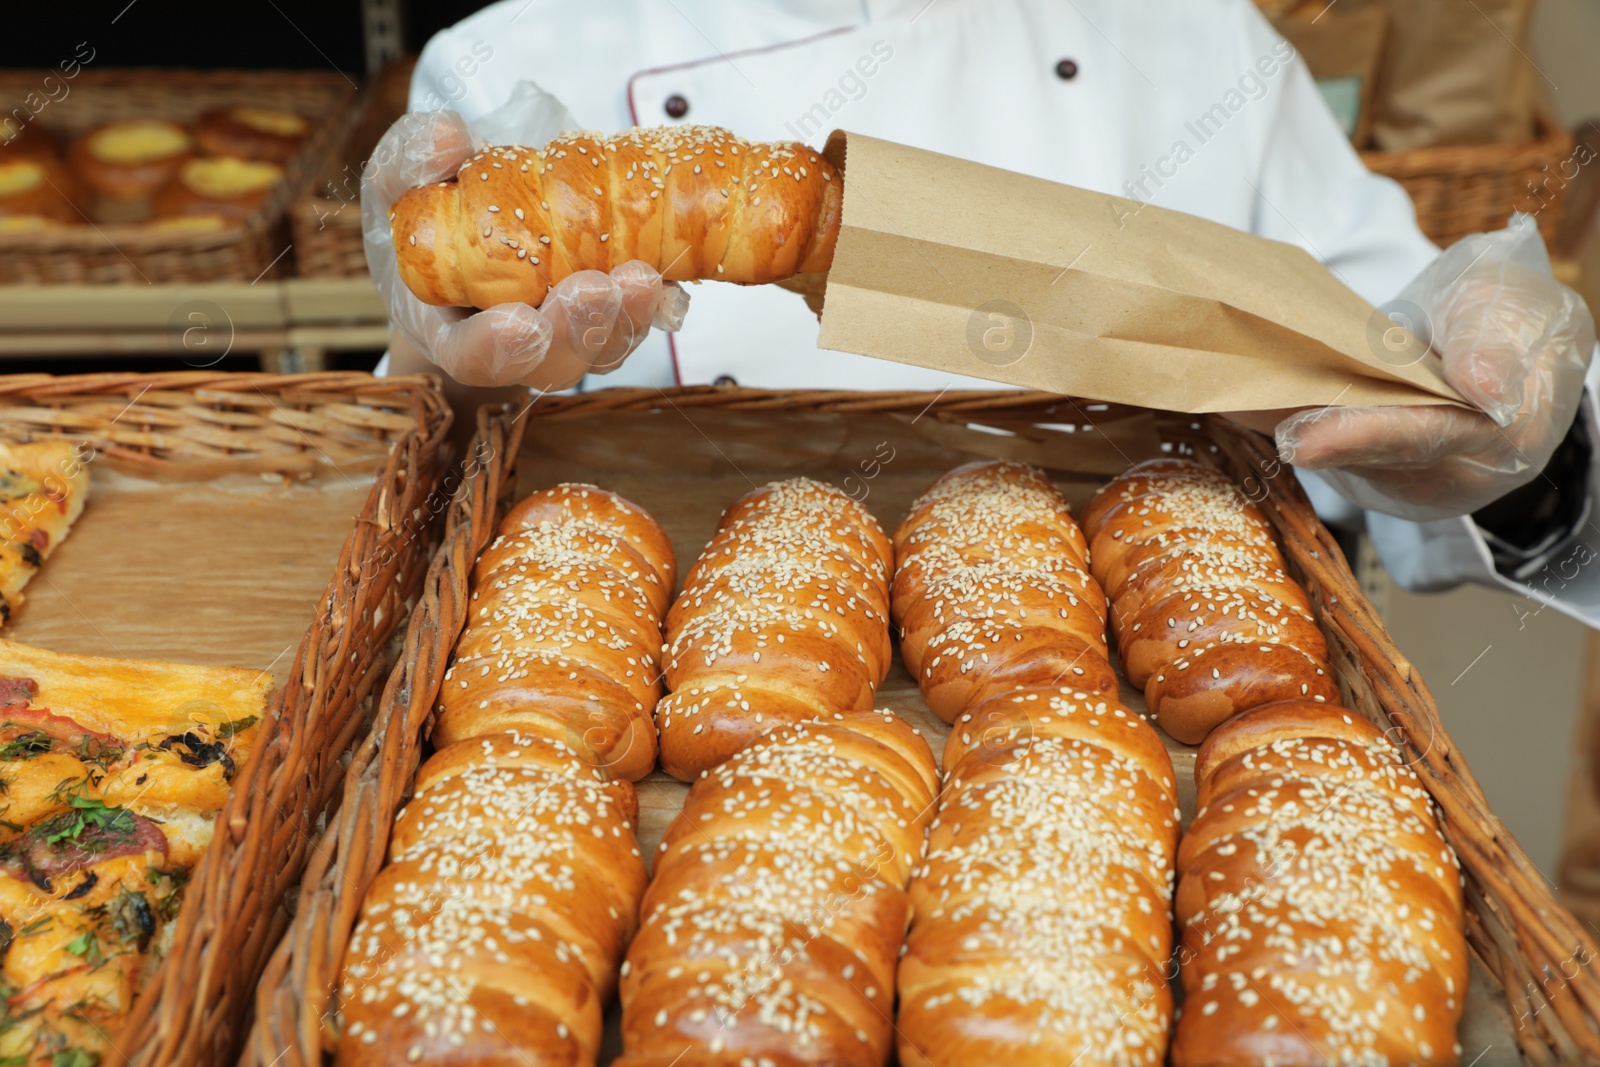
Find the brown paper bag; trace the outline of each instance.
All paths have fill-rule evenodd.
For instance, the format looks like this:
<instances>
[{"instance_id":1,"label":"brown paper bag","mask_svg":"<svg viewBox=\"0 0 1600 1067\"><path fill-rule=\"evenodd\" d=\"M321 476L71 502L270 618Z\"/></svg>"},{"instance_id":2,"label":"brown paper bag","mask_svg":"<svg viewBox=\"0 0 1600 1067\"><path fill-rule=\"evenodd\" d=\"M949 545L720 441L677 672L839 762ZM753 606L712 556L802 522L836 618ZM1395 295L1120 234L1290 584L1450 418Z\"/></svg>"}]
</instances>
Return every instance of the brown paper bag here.
<instances>
[{"instance_id":1,"label":"brown paper bag","mask_svg":"<svg viewBox=\"0 0 1600 1067\"><path fill-rule=\"evenodd\" d=\"M1199 218L855 134L833 133L825 153L845 174L841 235L827 282L819 345L828 348L1091 399L1189 412L1258 410L1330 405L1461 403L1439 373L1437 357L1342 284L1303 250Z\"/></svg>"},{"instance_id":2,"label":"brown paper bag","mask_svg":"<svg viewBox=\"0 0 1600 1067\"><path fill-rule=\"evenodd\" d=\"M1273 27L1299 52L1353 145L1366 146L1371 133L1377 78L1382 58L1389 13L1379 6L1346 10L1318 5L1317 10L1303 9L1272 18Z\"/></svg>"},{"instance_id":3,"label":"brown paper bag","mask_svg":"<svg viewBox=\"0 0 1600 1067\"><path fill-rule=\"evenodd\" d=\"M1526 141L1533 138L1541 78L1529 57L1528 30L1533 0L1357 0L1363 6L1380 5L1388 9L1390 23L1384 63L1380 75L1373 130L1374 145L1381 150L1399 151L1435 145Z\"/></svg>"}]
</instances>

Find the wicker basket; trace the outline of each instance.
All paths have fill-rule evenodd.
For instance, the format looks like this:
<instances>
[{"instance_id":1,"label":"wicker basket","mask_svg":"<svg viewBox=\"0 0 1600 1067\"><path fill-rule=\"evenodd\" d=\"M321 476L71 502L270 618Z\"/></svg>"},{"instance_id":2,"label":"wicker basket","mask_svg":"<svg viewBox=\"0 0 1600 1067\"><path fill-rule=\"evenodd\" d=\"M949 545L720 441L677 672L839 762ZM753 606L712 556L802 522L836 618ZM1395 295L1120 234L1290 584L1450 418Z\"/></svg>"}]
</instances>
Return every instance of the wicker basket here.
<instances>
[{"instance_id":1,"label":"wicker basket","mask_svg":"<svg viewBox=\"0 0 1600 1067\"><path fill-rule=\"evenodd\" d=\"M1563 907L1497 820L1443 728L1429 691L1395 646L1365 598L1339 549L1267 441L1219 418L1155 414L1166 447L1220 467L1244 485L1278 529L1293 573L1305 584L1330 641L1346 700L1398 739L1441 810L1446 833L1461 856L1471 908L1467 933L1476 954L1503 990L1523 1053L1530 1063L1600 1062L1600 980L1582 963L1595 958L1596 945ZM444 547L435 557L408 632L404 658L384 690L373 731L354 759L338 817L320 840L303 884L294 925L267 967L256 996L256 1022L241 1063L259 1067L320 1067L326 1018L338 972L364 893L383 864L389 832L422 755L422 740L454 642L464 625L469 573L514 482L520 419L500 414L479 416L476 469L453 498ZM577 418L616 412L660 412L672 420L696 413L761 413L763 420L798 417L809 435L825 433L816 416L893 415L913 422L930 412L943 421L1088 427L1084 407L1039 393L844 393L692 387L677 390L619 389L539 400L528 418Z\"/></svg>"},{"instance_id":2,"label":"wicker basket","mask_svg":"<svg viewBox=\"0 0 1600 1067\"><path fill-rule=\"evenodd\" d=\"M413 56L391 61L363 93L354 118L341 141L332 148L314 185L290 206L290 220L295 247L296 271L300 276L361 277L368 275L363 244L359 198L361 173L373 149L390 124L406 110L410 78L417 58Z\"/></svg>"},{"instance_id":3,"label":"wicker basket","mask_svg":"<svg viewBox=\"0 0 1600 1067\"><path fill-rule=\"evenodd\" d=\"M190 124L205 110L243 104L292 111L309 118L312 128L296 157L286 166L284 179L244 223L206 232L153 231L141 225L81 225L33 231L0 233L0 282L91 283L214 281L250 281L287 272L289 238L282 223L286 206L315 179L317 168L350 120L356 89L341 73L97 69L84 68L67 85L70 91L58 101L43 107L31 123L63 142L96 125L118 119L154 117ZM41 85L61 83L59 72L14 70L0 73L0 100L21 101L39 93Z\"/></svg>"},{"instance_id":4,"label":"wicker basket","mask_svg":"<svg viewBox=\"0 0 1600 1067\"><path fill-rule=\"evenodd\" d=\"M1573 155L1574 139L1553 117L1542 115L1536 128L1536 139L1522 143L1427 147L1405 151L1362 151L1361 158L1370 171L1398 180L1414 201L1419 227L1434 242L1444 248L1466 235L1503 228L1513 210L1534 214L1547 246L1553 246L1561 216L1561 208L1570 174L1563 177L1561 165ZM1576 160L1565 169L1575 170Z\"/></svg>"},{"instance_id":5,"label":"wicker basket","mask_svg":"<svg viewBox=\"0 0 1600 1067\"><path fill-rule=\"evenodd\" d=\"M231 1061L242 1038L250 993L289 919L285 908L344 773L342 761L364 721L363 706L383 677L390 640L420 585L437 533L426 509L450 415L434 380L421 377L380 379L357 373L286 375L176 373L142 375L16 376L0 379L0 436L11 441L57 435L90 440L125 467L161 477L242 469L297 473L336 454L347 464L359 454L372 459L379 472L282 688L269 711L256 751L237 776L211 845L187 890L165 961L142 992L106 1066L119 1064L207 1066Z\"/></svg>"}]
</instances>

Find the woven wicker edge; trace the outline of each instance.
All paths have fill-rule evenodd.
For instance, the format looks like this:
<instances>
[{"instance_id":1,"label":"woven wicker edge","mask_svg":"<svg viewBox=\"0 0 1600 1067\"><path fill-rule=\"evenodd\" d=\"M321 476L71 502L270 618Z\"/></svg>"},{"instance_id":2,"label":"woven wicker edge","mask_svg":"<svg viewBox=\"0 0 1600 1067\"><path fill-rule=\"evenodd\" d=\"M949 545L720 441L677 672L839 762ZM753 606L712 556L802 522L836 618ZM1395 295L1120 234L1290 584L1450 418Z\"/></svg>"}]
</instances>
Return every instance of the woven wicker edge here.
<instances>
[{"instance_id":1,"label":"woven wicker edge","mask_svg":"<svg viewBox=\"0 0 1600 1067\"><path fill-rule=\"evenodd\" d=\"M405 411L411 423L430 426L448 416L448 408L433 376L374 377L364 372L343 371L293 375L188 371L156 373L118 372L68 376L41 374L0 376L0 408L33 407L76 415L53 424L41 421L20 432L15 419L7 423L6 436L23 441L51 436L86 441L127 469L149 477L210 478L230 470L304 475L336 463L329 454L364 456L373 465L385 461L389 442L404 434L376 432L374 424L387 421L378 410L397 407ZM207 437L204 457L174 447L190 442L184 426L197 433L194 413L205 408L222 413L244 407L267 411L271 431L230 430L238 447L214 446ZM302 416L306 407L334 410L341 437L337 447ZM195 399L192 411L175 410L146 399L186 393ZM374 447L350 453L341 450L346 438L372 440ZM140 432L156 414L161 418L160 433Z\"/></svg>"},{"instance_id":2,"label":"woven wicker edge","mask_svg":"<svg viewBox=\"0 0 1600 1067\"><path fill-rule=\"evenodd\" d=\"M1575 918L1558 903L1514 840L1493 816L1479 786L1445 731L1430 692L1399 651L1364 595L1344 556L1266 439L1215 416L1192 417L1160 413L1168 439L1238 479L1279 531L1292 570L1316 603L1352 704L1401 744L1441 811L1446 834L1461 858L1468 892L1468 942L1503 988L1523 1052L1533 1064L1600 1060L1600 983L1586 966L1597 951ZM407 684L392 680L384 698L384 736L377 729L362 756L375 760L382 743L400 746L386 761L391 777L362 791L353 767L340 820L319 843L315 884L309 869L295 926L276 953L256 994L256 1026L241 1063L255 1067L322 1067L322 1024L361 899L381 865L389 828L420 751L420 737L449 654L448 637L460 630L434 624L429 657ZM770 390L704 386L673 389L616 389L537 400L527 416L562 419L622 411L687 410L853 412L934 412L941 415L1000 413L1064 422L1066 410L1085 422L1109 407L1038 392L877 392ZM440 596L440 620L449 596L463 597L473 555L463 556L468 518L452 511L449 547L454 574L429 572L429 600ZM420 604L407 642L408 660L425 619ZM392 798L376 811L352 812L348 804L385 798ZM409 712L408 729L396 733L402 711Z\"/></svg>"},{"instance_id":3,"label":"woven wicker edge","mask_svg":"<svg viewBox=\"0 0 1600 1067\"><path fill-rule=\"evenodd\" d=\"M429 499L448 503L443 541L432 560L408 626L402 654L382 693L372 730L351 759L338 812L319 841L300 887L293 925L269 961L255 993L255 1021L239 1063L288 1067L321 1064L324 1019L343 955L368 888L384 864L393 820L417 770L423 740L457 638L465 624L469 601L468 580L477 557L490 540L506 496L514 487L513 473L524 424L504 410L480 409L475 436L461 467Z\"/></svg>"},{"instance_id":4,"label":"woven wicker edge","mask_svg":"<svg viewBox=\"0 0 1600 1067\"><path fill-rule=\"evenodd\" d=\"M1204 427L1221 452L1219 465L1244 484L1266 487L1257 500L1280 534L1292 569L1311 594L1354 706L1399 743L1438 807L1447 836L1462 861L1469 904L1468 941L1503 987L1523 1052L1532 1063L1600 1062L1600 982L1586 964L1596 958L1595 944L1490 809L1484 793L1446 731L1429 689L1397 647L1360 587L1341 551L1268 440L1215 416L1205 416Z\"/></svg>"},{"instance_id":5,"label":"woven wicker edge","mask_svg":"<svg viewBox=\"0 0 1600 1067\"><path fill-rule=\"evenodd\" d=\"M149 391L233 394L242 389L289 406L311 397L354 403L364 400L403 405L415 423L391 449L348 538L283 689L276 695L262 728L262 741L237 776L228 803L219 815L215 840L197 868L176 922L168 957L143 991L105 1064L196 1065L228 1062L236 1052L249 995L288 918L282 909L285 894L298 880L310 842L307 832L329 802L344 771L338 759L354 742L364 700L388 668L384 653L431 556L433 532L415 518L437 474L436 465L451 415L433 378L376 379L358 372L311 375L249 375L182 372L178 373L0 377L0 407L36 400L62 405L76 398L135 397ZM165 472L184 465L182 460L148 456L150 471Z\"/></svg>"},{"instance_id":6,"label":"woven wicker edge","mask_svg":"<svg viewBox=\"0 0 1600 1067\"><path fill-rule=\"evenodd\" d=\"M162 70L114 68L83 68L75 77L82 87L135 79L143 89L155 84L169 87L172 92L202 93L208 88L230 89L275 81L292 87L313 86L327 93L332 103L324 114L308 115L313 127L298 152L285 168L283 180L243 222L210 232L151 231L140 225L73 226L68 228L0 233L0 251L13 258L35 256L77 257L87 262L103 259L104 263L86 272L100 280L108 277L123 282L148 282L147 272L179 280L245 280L269 270L282 274L285 265L268 261L280 253L271 239L279 231L290 205L312 187L329 152L343 141L355 119L358 90L339 72L290 70L188 69ZM0 73L0 79L32 89L56 71L16 69ZM219 258L228 261L219 274Z\"/></svg>"}]
</instances>

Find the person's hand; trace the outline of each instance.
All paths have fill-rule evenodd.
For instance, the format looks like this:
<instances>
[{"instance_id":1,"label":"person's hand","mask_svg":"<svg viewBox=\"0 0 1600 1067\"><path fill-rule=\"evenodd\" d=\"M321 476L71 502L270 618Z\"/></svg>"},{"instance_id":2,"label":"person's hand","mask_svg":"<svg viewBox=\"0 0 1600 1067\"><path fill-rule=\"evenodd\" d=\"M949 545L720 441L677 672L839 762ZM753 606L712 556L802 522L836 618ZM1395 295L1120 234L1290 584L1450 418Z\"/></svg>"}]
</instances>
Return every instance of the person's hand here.
<instances>
[{"instance_id":1,"label":"person's hand","mask_svg":"<svg viewBox=\"0 0 1600 1067\"><path fill-rule=\"evenodd\" d=\"M1446 251L1407 287L1400 300L1419 321L1412 331L1442 357L1444 379L1478 410L1447 406L1370 408L1334 407L1297 412L1277 425L1275 435L1281 458L1320 473L1342 494L1360 506L1419 522L1472 513L1538 476L1573 422L1595 344L1595 323L1579 295L1552 279L1544 247L1531 216L1518 215L1508 229L1465 238Z\"/></svg>"},{"instance_id":2,"label":"person's hand","mask_svg":"<svg viewBox=\"0 0 1600 1067\"><path fill-rule=\"evenodd\" d=\"M585 374L613 371L643 340L652 325L671 331L680 327L689 298L675 283L664 283L657 271L640 261L627 262L608 273L583 270L555 284L539 307L507 302L482 311L429 306L414 296L399 277L389 220L391 205L408 189L453 175L475 149L469 128L454 111L410 112L390 126L362 174L362 207L365 249L369 268L395 328L426 357L458 382L471 386L526 385L546 391L574 386ZM565 110L544 93L532 105L525 86L507 107L519 109L521 130L503 131L507 108L485 117L501 135L540 145L561 131Z\"/></svg>"}]
</instances>

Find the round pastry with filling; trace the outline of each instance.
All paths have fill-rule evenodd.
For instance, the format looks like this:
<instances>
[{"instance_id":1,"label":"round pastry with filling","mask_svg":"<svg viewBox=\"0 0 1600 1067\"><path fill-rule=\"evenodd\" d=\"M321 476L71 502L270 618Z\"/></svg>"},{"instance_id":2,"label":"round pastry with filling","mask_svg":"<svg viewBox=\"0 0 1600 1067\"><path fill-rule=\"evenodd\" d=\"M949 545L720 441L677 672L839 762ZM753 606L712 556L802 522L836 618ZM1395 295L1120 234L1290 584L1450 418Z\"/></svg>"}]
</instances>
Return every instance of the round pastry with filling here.
<instances>
[{"instance_id":1,"label":"round pastry with filling","mask_svg":"<svg viewBox=\"0 0 1600 1067\"><path fill-rule=\"evenodd\" d=\"M249 106L237 106L207 111L198 120L195 137L201 152L207 155L235 157L286 165L294 156L311 128L306 118L294 112Z\"/></svg>"},{"instance_id":2,"label":"round pastry with filling","mask_svg":"<svg viewBox=\"0 0 1600 1067\"><path fill-rule=\"evenodd\" d=\"M275 164L227 157L192 159L185 163L174 178L156 195L153 207L156 219L171 219L185 217L217 217L228 223L242 222L263 202L282 178L283 170Z\"/></svg>"},{"instance_id":3,"label":"round pastry with filling","mask_svg":"<svg viewBox=\"0 0 1600 1067\"><path fill-rule=\"evenodd\" d=\"M96 128L76 140L69 149L68 161L72 169L93 192L112 201L131 202L146 201L172 179L182 165L193 153L193 141L187 129L178 123L159 119L132 119L113 122Z\"/></svg>"}]
</instances>

